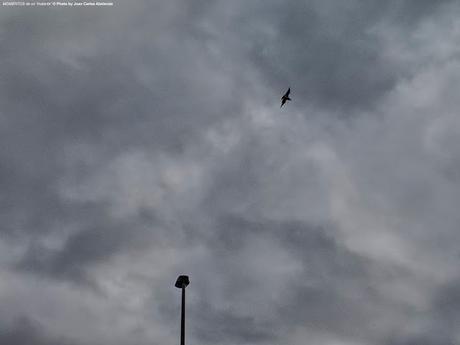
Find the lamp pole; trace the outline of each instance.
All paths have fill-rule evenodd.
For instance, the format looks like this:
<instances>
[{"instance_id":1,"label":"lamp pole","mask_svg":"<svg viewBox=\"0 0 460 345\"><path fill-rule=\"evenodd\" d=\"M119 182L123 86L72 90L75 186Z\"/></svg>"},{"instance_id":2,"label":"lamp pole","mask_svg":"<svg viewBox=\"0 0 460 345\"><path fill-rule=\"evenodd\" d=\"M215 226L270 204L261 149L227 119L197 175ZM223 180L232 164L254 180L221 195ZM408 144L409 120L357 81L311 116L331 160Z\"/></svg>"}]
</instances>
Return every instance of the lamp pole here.
<instances>
[{"instance_id":1,"label":"lamp pole","mask_svg":"<svg viewBox=\"0 0 460 345\"><path fill-rule=\"evenodd\" d=\"M182 275L177 278L175 285L176 288L180 288L182 293L181 314L181 334L180 345L185 345L185 287L189 285L190 281L189 282L189 277L185 275Z\"/></svg>"}]
</instances>

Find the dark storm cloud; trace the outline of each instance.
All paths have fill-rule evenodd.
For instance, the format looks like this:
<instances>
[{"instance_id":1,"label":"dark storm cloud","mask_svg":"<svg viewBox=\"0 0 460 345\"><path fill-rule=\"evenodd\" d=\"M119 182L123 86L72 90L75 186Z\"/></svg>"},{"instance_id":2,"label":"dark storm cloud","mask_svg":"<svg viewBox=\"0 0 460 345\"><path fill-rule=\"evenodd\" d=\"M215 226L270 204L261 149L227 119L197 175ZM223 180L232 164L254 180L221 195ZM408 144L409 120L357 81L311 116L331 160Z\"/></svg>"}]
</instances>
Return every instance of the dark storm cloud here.
<instances>
[{"instance_id":1,"label":"dark storm cloud","mask_svg":"<svg viewBox=\"0 0 460 345\"><path fill-rule=\"evenodd\" d=\"M434 1L424 0L419 1L415 0L404 0L406 1L397 2L392 6L395 6L397 10L392 13L396 19L401 25L408 24L417 24L420 20L432 15L437 13L435 12L453 2L450 0L443 0L432 2Z\"/></svg>"},{"instance_id":2,"label":"dark storm cloud","mask_svg":"<svg viewBox=\"0 0 460 345\"><path fill-rule=\"evenodd\" d=\"M113 29L111 25L95 21L98 17L88 12L81 12L80 16L73 14L65 21L66 15L53 17L49 12L41 12L38 17L30 14L20 18L7 18L3 24L2 77L3 103L1 161L2 167L0 180L5 197L1 199L4 218L8 220L2 224L2 231L10 233L28 232L33 227L35 233L51 231L56 218L65 220L78 212L79 205L71 205L59 195L56 189L56 183L63 176L70 173L62 160L67 158L62 151L63 145L84 143L105 151L106 156L100 158L97 164L83 165L80 170L80 178L121 151L131 147L147 147L151 150L181 151L187 141L192 140L202 125L216 114L226 110L219 98L211 103L208 97L206 107L196 101L204 90L193 89L194 80L185 69L181 73L176 67L196 59L182 55L189 50L181 48L180 42L173 43L173 47L147 50L144 44L127 41L121 36L122 47L116 39L105 36L105 43L97 47L92 46L90 33ZM139 80L136 69L146 63L138 60L138 55L159 63L148 71L154 74L154 90ZM65 60L68 49L73 50L71 43L80 49L70 62ZM81 32L81 20L89 25ZM170 54L176 57L177 62L170 59ZM47 24L44 18L53 19ZM202 113L201 117L190 115ZM84 48L78 47L79 42Z\"/></svg>"},{"instance_id":3,"label":"dark storm cloud","mask_svg":"<svg viewBox=\"0 0 460 345\"><path fill-rule=\"evenodd\" d=\"M68 333L79 343L116 344L176 344L179 298L171 283L179 272L192 275L188 302L190 343L304 343L306 333L313 343L407 345L456 343L454 324L458 322L458 283L450 271L458 265L458 258L447 258L457 237L452 220L456 189L431 167L439 165L455 170L456 147L452 143L436 142L438 137L457 137L455 117L444 118L458 108L455 96L447 103L435 85L444 85L444 76L456 73L450 48L456 40L444 26L455 28L456 7L452 1L251 1L185 1L117 3L111 10L24 11L1 12L1 24L0 201L2 262L0 299L9 312L0 314L4 328L0 343L65 344ZM279 114L279 97L288 85L293 88L293 101ZM398 96L416 104L432 101L437 107L426 106L431 118L405 104ZM449 147L449 157L429 151L438 145ZM24 315L41 322L3 322ZM348 118L347 126L329 113L333 110ZM104 298L85 288L88 283L101 289ZM452 70L442 71L443 59L451 60ZM420 71L432 68L434 76ZM456 91L455 80L448 87Z\"/></svg>"},{"instance_id":4,"label":"dark storm cloud","mask_svg":"<svg viewBox=\"0 0 460 345\"><path fill-rule=\"evenodd\" d=\"M455 330L455 326L460 319L460 280L456 279L447 283L439 289L435 298L433 302L433 306L436 312L441 318L444 322L445 326L449 327L453 327L452 330Z\"/></svg>"},{"instance_id":5,"label":"dark storm cloud","mask_svg":"<svg viewBox=\"0 0 460 345\"><path fill-rule=\"evenodd\" d=\"M3 117L1 154L3 167L1 181L6 198L2 199L6 216L12 218L10 224L4 224L4 228L13 227L9 232L28 232L32 226L35 233L50 231L54 220L76 211L76 207L71 209L57 194L55 185L63 171L63 167L59 159L59 153L65 140L89 140L99 133L102 123L98 119L104 118L103 108L107 107L101 93L97 96L100 86L105 92L108 88L97 85L97 75L90 79L88 74L79 73L63 64L43 48L42 44L48 40L46 26L36 17L31 16L28 21L27 16L21 20L9 20L2 26L5 36L2 62ZM95 84L95 89L90 91L90 86Z\"/></svg>"},{"instance_id":6,"label":"dark storm cloud","mask_svg":"<svg viewBox=\"0 0 460 345\"><path fill-rule=\"evenodd\" d=\"M458 279L454 279L439 287L432 299L429 308L424 313L414 314L414 319L421 319L425 326L419 331L411 335L402 335L395 340L388 341L388 344L404 345L419 344L457 344L455 336L460 318L459 308L460 306L460 287Z\"/></svg>"},{"instance_id":7,"label":"dark storm cloud","mask_svg":"<svg viewBox=\"0 0 460 345\"><path fill-rule=\"evenodd\" d=\"M354 12L352 7L350 15L345 21L339 8L326 14L330 18L324 17L315 7L295 2L274 7L265 18L267 27L273 25L276 31L273 38L258 39L252 38L255 42L252 54L255 66L259 66L262 75L269 79L269 83L281 82L285 85L292 85L295 95L308 102L317 102L322 106L331 106L345 109L369 106L394 84L396 76L388 61L384 61L379 52L379 46L375 37L367 31L369 15L365 12ZM335 21L338 25L331 25L331 21Z\"/></svg>"},{"instance_id":8,"label":"dark storm cloud","mask_svg":"<svg viewBox=\"0 0 460 345\"><path fill-rule=\"evenodd\" d=\"M2 329L0 331L0 344L5 345L20 345L24 344L43 345L75 345L76 343L66 340L67 339L56 338L46 335L42 328L39 324L30 320L26 317L18 319L10 325L2 325Z\"/></svg>"},{"instance_id":9,"label":"dark storm cloud","mask_svg":"<svg viewBox=\"0 0 460 345\"><path fill-rule=\"evenodd\" d=\"M217 342L230 343L263 343L277 341L279 340L279 331L269 324L264 324L257 321L256 317L242 316L236 314L230 310L216 310L204 301L202 303L193 305L195 309L201 312L191 315L196 317L194 322L195 326L193 330L193 336L200 340L201 342L209 344Z\"/></svg>"},{"instance_id":10,"label":"dark storm cloud","mask_svg":"<svg viewBox=\"0 0 460 345\"><path fill-rule=\"evenodd\" d=\"M317 226L296 221L284 222L261 220L256 222L233 216L226 216L215 227L209 246L214 252L214 264L217 272L223 272L224 286L223 300L230 306L240 298L239 293L250 287L256 289L275 278L279 272L270 272L270 267L262 273L252 271L247 267L248 261L257 260L258 256L267 257L258 251L254 251L250 257L244 256L245 248L253 246L253 241L269 241L276 243L298 263L300 268L295 275L285 278L278 276L286 292L282 303L268 299L266 303L274 303L272 315L268 315L259 311L256 303L249 317L234 312L234 319L228 318L225 323L220 319L231 312L228 310L210 310L204 299L199 305L193 305L194 326L198 336L205 342L209 342L212 334L217 338L241 337L241 342L246 342L251 335L246 332L255 332L253 341L264 342L271 337L273 342L281 334L286 334L296 327L303 327L335 333L339 336L351 337L370 341L373 325L368 322L375 317L376 310L387 308L385 299L381 296L376 278L393 280L408 274L404 269L384 265L351 252L344 246L331 226ZM404 311L405 306L393 307ZM265 264L269 266L274 263L270 260ZM248 306L255 302L247 299ZM260 294L266 294L265 289L261 289ZM207 315L204 320L202 314Z\"/></svg>"},{"instance_id":11,"label":"dark storm cloud","mask_svg":"<svg viewBox=\"0 0 460 345\"><path fill-rule=\"evenodd\" d=\"M418 337L409 337L398 340L393 340L388 342L389 345L444 345L450 345L455 344L454 338L446 338L442 336L439 338L432 334L424 334Z\"/></svg>"},{"instance_id":12,"label":"dark storm cloud","mask_svg":"<svg viewBox=\"0 0 460 345\"><path fill-rule=\"evenodd\" d=\"M374 30L377 24L406 27L410 22L414 26L422 19L450 1L433 2L397 1L382 2L376 1L353 1L345 3L307 1L269 2L245 5L245 10L238 14L234 29L243 40L240 45L247 48L247 54L266 82L272 85L293 86L293 94L303 105L313 102L323 107L347 111L371 107L404 76L404 66L400 66L385 57L380 39Z\"/></svg>"},{"instance_id":13,"label":"dark storm cloud","mask_svg":"<svg viewBox=\"0 0 460 345\"><path fill-rule=\"evenodd\" d=\"M375 328L374 322L382 310L405 312L410 308L404 305L394 305L383 296L379 288L379 280L396 281L411 274L406 269L381 263L348 251L331 225L320 226L297 221L282 222L259 219L255 221L235 216L225 216L212 226L213 230L205 231L200 243L205 243L210 252L206 254L212 262L204 261L213 274L209 276L193 267L190 271L193 278L189 291L199 291L197 296L193 292L188 308L192 336L201 343L213 343L218 339L225 343L270 343L289 338L289 334L300 327L312 332L323 332L344 338L370 342L380 337L373 333ZM174 322L174 296L159 298L163 314L168 315L169 322ZM296 268L291 272L289 266L294 263ZM279 293L282 299L276 299ZM267 252L261 251L263 247Z\"/></svg>"},{"instance_id":14,"label":"dark storm cloud","mask_svg":"<svg viewBox=\"0 0 460 345\"><path fill-rule=\"evenodd\" d=\"M239 106L216 94L204 98L213 84L195 73L213 73L205 66L198 67L200 51L186 41L187 35L179 31L163 46L155 40L164 36L166 28L160 26L150 40L130 40L125 37L128 33L99 18L109 19L111 14L96 15L88 11L56 16L43 11L36 15L28 14L24 16L7 18L3 23L2 78L3 110L1 148L2 175L0 181L5 197L1 200L5 219L10 219L2 225L2 231L19 233L33 227L35 233L51 231L50 219L61 218L75 209L58 196L55 185L63 175L69 173L63 163L62 145L84 143L103 150L105 154L97 164L103 164L113 156L132 147L142 147L152 151L181 152L188 141L196 140L201 128L228 112L238 112ZM147 72L153 77L144 83L138 76ZM82 167L82 174L97 168L96 164ZM135 25L133 35L145 36ZM97 39L92 32L106 33ZM122 35L113 34L107 35L113 29Z\"/></svg>"},{"instance_id":15,"label":"dark storm cloud","mask_svg":"<svg viewBox=\"0 0 460 345\"><path fill-rule=\"evenodd\" d=\"M75 282L94 286L95 284L91 277L87 275L87 269L96 264L107 260L117 253L134 248L138 251L150 246L153 233L159 233L158 223L148 211L143 211L134 220L115 223L108 217L100 217L99 221L92 220L86 228L79 229L68 237L60 249L49 249L38 243L33 242L22 260L15 267L20 270L63 280L69 280ZM103 211L99 205L95 205L99 211Z\"/></svg>"}]
</instances>

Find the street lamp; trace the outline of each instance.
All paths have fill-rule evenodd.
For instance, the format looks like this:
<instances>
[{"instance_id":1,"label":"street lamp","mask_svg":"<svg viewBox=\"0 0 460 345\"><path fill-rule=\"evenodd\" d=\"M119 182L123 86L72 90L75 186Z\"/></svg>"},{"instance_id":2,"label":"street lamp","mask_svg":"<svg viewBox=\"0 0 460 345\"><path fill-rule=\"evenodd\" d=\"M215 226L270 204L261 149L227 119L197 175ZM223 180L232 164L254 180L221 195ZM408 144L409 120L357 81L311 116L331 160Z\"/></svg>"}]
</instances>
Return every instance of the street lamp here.
<instances>
[{"instance_id":1,"label":"street lamp","mask_svg":"<svg viewBox=\"0 0 460 345\"><path fill-rule=\"evenodd\" d=\"M180 345L185 345L185 290L186 286L188 286L190 282L189 277L185 275L182 275L177 278L175 285L176 288L182 289L182 295L181 316L181 340Z\"/></svg>"}]
</instances>

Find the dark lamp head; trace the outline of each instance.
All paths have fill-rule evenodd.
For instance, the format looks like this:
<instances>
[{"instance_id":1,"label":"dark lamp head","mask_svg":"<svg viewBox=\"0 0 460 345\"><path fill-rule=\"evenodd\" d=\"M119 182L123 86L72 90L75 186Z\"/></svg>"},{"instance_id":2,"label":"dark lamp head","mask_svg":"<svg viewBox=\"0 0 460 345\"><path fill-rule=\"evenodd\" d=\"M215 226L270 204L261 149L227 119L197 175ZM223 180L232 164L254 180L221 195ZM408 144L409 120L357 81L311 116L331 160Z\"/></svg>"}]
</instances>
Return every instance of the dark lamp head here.
<instances>
[{"instance_id":1,"label":"dark lamp head","mask_svg":"<svg viewBox=\"0 0 460 345\"><path fill-rule=\"evenodd\" d=\"M180 288L188 286L190 282L189 279L189 277L185 275L182 275L178 277L176 282L175 285L176 288Z\"/></svg>"}]
</instances>

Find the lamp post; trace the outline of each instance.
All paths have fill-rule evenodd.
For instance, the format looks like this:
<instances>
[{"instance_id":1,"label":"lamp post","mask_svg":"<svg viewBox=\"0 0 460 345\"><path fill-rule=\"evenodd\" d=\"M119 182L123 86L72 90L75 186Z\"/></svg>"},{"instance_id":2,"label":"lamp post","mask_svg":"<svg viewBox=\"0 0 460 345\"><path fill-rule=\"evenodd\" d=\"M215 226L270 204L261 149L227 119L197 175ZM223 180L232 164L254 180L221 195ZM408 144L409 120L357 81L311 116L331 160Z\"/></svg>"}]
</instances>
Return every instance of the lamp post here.
<instances>
[{"instance_id":1,"label":"lamp post","mask_svg":"<svg viewBox=\"0 0 460 345\"><path fill-rule=\"evenodd\" d=\"M190 281L189 282L189 277L185 275L182 275L177 278L175 285L175 287L180 289L182 290L182 294L181 315L181 338L180 345L185 345L185 287L189 285Z\"/></svg>"}]
</instances>

